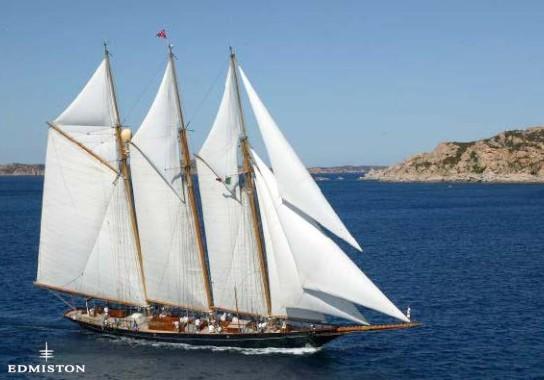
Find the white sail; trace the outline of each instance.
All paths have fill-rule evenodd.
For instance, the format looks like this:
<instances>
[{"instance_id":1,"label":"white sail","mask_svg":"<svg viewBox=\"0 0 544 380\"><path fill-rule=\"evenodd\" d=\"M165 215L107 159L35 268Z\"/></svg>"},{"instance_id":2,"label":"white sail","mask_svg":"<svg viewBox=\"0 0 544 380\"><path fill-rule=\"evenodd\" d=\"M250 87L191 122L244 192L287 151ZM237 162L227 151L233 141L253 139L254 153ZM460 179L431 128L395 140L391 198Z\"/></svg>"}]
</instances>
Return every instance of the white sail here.
<instances>
[{"instance_id":1,"label":"white sail","mask_svg":"<svg viewBox=\"0 0 544 380\"><path fill-rule=\"evenodd\" d=\"M207 301L203 276L191 207L187 197L187 185L182 180L177 133L179 126L177 111L176 89L172 64L169 61L158 91L150 110L132 140L131 155L131 166L134 196L138 221L148 299L155 302L188 307L207 311Z\"/></svg>"},{"instance_id":2,"label":"white sail","mask_svg":"<svg viewBox=\"0 0 544 380\"><path fill-rule=\"evenodd\" d=\"M108 84L107 64L104 60L89 82L73 103L55 121L49 131L45 175L37 284L55 289L118 302L141 305L146 304L140 265L135 245L135 237L132 230L124 182L117 171L116 143L112 115L113 94Z\"/></svg>"},{"instance_id":3,"label":"white sail","mask_svg":"<svg viewBox=\"0 0 544 380\"><path fill-rule=\"evenodd\" d=\"M103 159L116 167L117 153L117 147L115 138L114 119L114 114L112 92L108 77L106 59L103 60L95 72L79 94L66 109L54 122L58 126L62 126L62 130L70 136L98 155Z\"/></svg>"},{"instance_id":4,"label":"white sail","mask_svg":"<svg viewBox=\"0 0 544 380\"><path fill-rule=\"evenodd\" d=\"M393 304L340 249L334 242L320 231L318 227L288 207L280 207L279 212L282 225L288 226L285 231L295 258L299 272L303 279L305 288L325 293L348 300L355 303L383 313L404 321L409 321Z\"/></svg>"},{"instance_id":5,"label":"white sail","mask_svg":"<svg viewBox=\"0 0 544 380\"><path fill-rule=\"evenodd\" d=\"M299 317L301 310L311 311L316 313L318 319L321 319L321 314L325 314L339 317L360 323L367 324L366 320L353 304L344 300L329 295L316 292L311 293L304 290L304 285L297 270L297 266L283 227L280 222L276 207L282 207L275 179L272 174L255 152L251 152L256 165L255 180L259 202L264 240L266 251L272 303L272 313L278 315L286 315ZM308 319L314 319L310 316L304 317Z\"/></svg>"},{"instance_id":6,"label":"white sail","mask_svg":"<svg viewBox=\"0 0 544 380\"><path fill-rule=\"evenodd\" d=\"M359 245L336 214L307 170L276 124L240 67L240 73L266 147L274 172L282 198L309 216L357 249L361 250Z\"/></svg>"},{"instance_id":7,"label":"white sail","mask_svg":"<svg viewBox=\"0 0 544 380\"><path fill-rule=\"evenodd\" d=\"M240 192L238 170L238 146L241 132L239 111L236 102L236 91L234 87L232 68L229 68L222 100L212 128L197 157L197 166L203 214L215 307L233 310L237 308L241 311L264 315L266 310L262 287L262 281L257 254L257 245L252 229L250 210L244 192ZM235 287L237 296L233 296Z\"/></svg>"},{"instance_id":8,"label":"white sail","mask_svg":"<svg viewBox=\"0 0 544 380\"><path fill-rule=\"evenodd\" d=\"M93 126L112 126L114 119L114 113L110 86L107 71L107 62L105 58L87 83L78 95L65 110L56 120L56 123L64 125Z\"/></svg>"},{"instance_id":9,"label":"white sail","mask_svg":"<svg viewBox=\"0 0 544 380\"><path fill-rule=\"evenodd\" d=\"M283 289L278 293L274 303L279 303L289 307L296 307L318 311L325 314L332 314L321 307L325 306L339 310L344 313L344 318L356 315L356 309L351 303L358 304L378 311L404 321L408 320L392 303L340 249L336 244L321 231L317 225L282 201L275 177L257 155L252 153L258 169L256 179L261 210L263 210L263 228L269 233L265 233L268 257L273 253L272 268L279 274L270 276L273 281L277 276ZM302 301L296 293L300 294L300 288L304 290L304 294L314 297L308 302L311 306L301 307ZM321 301L319 310L315 310L316 299ZM364 324L362 315L357 317ZM296 267L296 273L292 272Z\"/></svg>"},{"instance_id":10,"label":"white sail","mask_svg":"<svg viewBox=\"0 0 544 380\"><path fill-rule=\"evenodd\" d=\"M111 299L141 305L146 304L138 257L136 253L135 239L132 230L126 194L125 183L119 176L115 181L112 195L93 249L88 257L82 276L73 284L84 293L92 294L97 298Z\"/></svg>"}]
</instances>

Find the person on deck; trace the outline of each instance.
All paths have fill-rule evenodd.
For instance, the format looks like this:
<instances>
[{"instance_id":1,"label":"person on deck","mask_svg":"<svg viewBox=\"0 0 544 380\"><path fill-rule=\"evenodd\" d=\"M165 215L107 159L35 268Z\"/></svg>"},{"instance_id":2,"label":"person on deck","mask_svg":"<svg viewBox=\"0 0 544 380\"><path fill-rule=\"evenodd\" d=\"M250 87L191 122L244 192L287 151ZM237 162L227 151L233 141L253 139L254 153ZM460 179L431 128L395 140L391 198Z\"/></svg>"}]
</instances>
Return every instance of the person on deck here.
<instances>
[{"instance_id":1,"label":"person on deck","mask_svg":"<svg viewBox=\"0 0 544 380\"><path fill-rule=\"evenodd\" d=\"M185 317L181 317L180 316L179 321L181 328L185 328L188 324L188 320L189 320L187 316L183 316Z\"/></svg>"}]
</instances>

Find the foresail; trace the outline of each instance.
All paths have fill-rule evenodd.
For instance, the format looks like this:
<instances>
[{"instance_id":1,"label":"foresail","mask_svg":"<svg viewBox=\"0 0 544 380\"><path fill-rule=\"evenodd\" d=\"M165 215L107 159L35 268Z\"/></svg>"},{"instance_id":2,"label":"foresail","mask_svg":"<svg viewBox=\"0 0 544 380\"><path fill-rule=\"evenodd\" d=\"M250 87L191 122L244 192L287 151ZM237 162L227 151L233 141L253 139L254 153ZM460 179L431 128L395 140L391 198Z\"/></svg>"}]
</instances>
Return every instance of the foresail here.
<instances>
[{"instance_id":1,"label":"foresail","mask_svg":"<svg viewBox=\"0 0 544 380\"><path fill-rule=\"evenodd\" d=\"M245 193L240 190L238 170L238 147L240 136L240 117L236 101L236 93L233 84L232 68L229 68L223 96L214 124L197 157L197 166L207 247L215 306L220 308L263 315L266 311L262 287L262 282L257 255L256 241L253 234L248 203Z\"/></svg>"},{"instance_id":2,"label":"foresail","mask_svg":"<svg viewBox=\"0 0 544 380\"><path fill-rule=\"evenodd\" d=\"M147 304L144 291L140 265L136 251L135 239L131 225L124 181L118 177L114 182L113 192L100 230L81 277L73 284L84 293L89 293L98 298L117 300L122 302L143 305Z\"/></svg>"},{"instance_id":3,"label":"foresail","mask_svg":"<svg viewBox=\"0 0 544 380\"><path fill-rule=\"evenodd\" d=\"M301 309L311 310L328 315L337 317L352 321L360 324L367 325L369 324L365 317L361 313L354 304L341 298L332 296L328 294L319 292L312 292L306 289L305 289L298 305Z\"/></svg>"},{"instance_id":4,"label":"foresail","mask_svg":"<svg viewBox=\"0 0 544 380\"><path fill-rule=\"evenodd\" d=\"M141 305L146 304L145 294L136 244L135 232L132 226L128 205L127 190L119 172L118 155L113 105L113 91L109 84L108 64L106 58L81 92L67 109L50 125L46 158L38 272L37 284L60 290L112 301Z\"/></svg>"},{"instance_id":5,"label":"foresail","mask_svg":"<svg viewBox=\"0 0 544 380\"><path fill-rule=\"evenodd\" d=\"M134 195L139 228L147 292L148 299L154 302L188 307L199 310L207 310L207 302L191 207L188 201L186 184L182 180L177 133L179 126L176 107L175 84L173 77L173 67L169 62L153 104L139 129L132 139L131 154L131 167Z\"/></svg>"},{"instance_id":6,"label":"foresail","mask_svg":"<svg viewBox=\"0 0 544 380\"><path fill-rule=\"evenodd\" d=\"M322 233L318 227L292 210L288 207L280 207L279 214L282 225L286 226L285 231L295 258L299 272L304 275L304 287L313 290L339 297L407 322L407 319L372 282L341 250L333 241Z\"/></svg>"},{"instance_id":7,"label":"foresail","mask_svg":"<svg viewBox=\"0 0 544 380\"><path fill-rule=\"evenodd\" d=\"M405 321L408 320L346 255L340 249L332 240L325 235L315 224L299 214L282 201L274 175L257 155L253 153L254 160L258 168L256 180L265 233L265 241L267 245L267 257L274 255L268 270L276 270L278 274L271 274L271 280L277 279L280 285L271 287L273 290L281 286L280 292L273 292L273 304L280 304L287 308L305 308L365 323L365 319L351 303L359 304Z\"/></svg>"},{"instance_id":8,"label":"foresail","mask_svg":"<svg viewBox=\"0 0 544 380\"><path fill-rule=\"evenodd\" d=\"M244 73L240 67L240 73L267 150L278 184L279 190L283 199L315 220L320 224L344 240L357 249L361 250L359 245L334 211L309 173L280 130L262 102Z\"/></svg>"},{"instance_id":9,"label":"foresail","mask_svg":"<svg viewBox=\"0 0 544 380\"><path fill-rule=\"evenodd\" d=\"M92 297L140 305L145 304L134 246L124 194L123 184L116 173L53 129L49 130L46 161L37 281L39 284Z\"/></svg>"}]
</instances>

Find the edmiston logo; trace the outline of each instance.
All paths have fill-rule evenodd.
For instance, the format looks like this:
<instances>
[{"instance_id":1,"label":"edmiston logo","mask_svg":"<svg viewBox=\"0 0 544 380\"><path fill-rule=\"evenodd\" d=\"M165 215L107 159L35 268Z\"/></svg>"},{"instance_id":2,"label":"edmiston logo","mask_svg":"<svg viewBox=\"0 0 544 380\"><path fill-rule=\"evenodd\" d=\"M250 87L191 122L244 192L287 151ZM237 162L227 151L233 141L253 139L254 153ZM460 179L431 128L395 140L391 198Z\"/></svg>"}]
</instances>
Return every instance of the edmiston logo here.
<instances>
[{"instance_id":1,"label":"edmiston logo","mask_svg":"<svg viewBox=\"0 0 544 380\"><path fill-rule=\"evenodd\" d=\"M85 364L8 364L8 373L77 373L85 373ZM50 359L54 359L54 350L50 350L46 341L44 349L39 350L39 357L47 362Z\"/></svg>"}]
</instances>

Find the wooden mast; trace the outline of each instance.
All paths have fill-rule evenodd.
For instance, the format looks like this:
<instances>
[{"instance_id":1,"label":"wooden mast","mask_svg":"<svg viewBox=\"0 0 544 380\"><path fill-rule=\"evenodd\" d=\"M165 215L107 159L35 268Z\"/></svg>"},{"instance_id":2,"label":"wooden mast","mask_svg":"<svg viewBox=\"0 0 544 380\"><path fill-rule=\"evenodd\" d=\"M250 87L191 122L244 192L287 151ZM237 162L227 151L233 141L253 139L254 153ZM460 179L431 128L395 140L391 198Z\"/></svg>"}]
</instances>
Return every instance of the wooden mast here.
<instances>
[{"instance_id":1,"label":"wooden mast","mask_svg":"<svg viewBox=\"0 0 544 380\"><path fill-rule=\"evenodd\" d=\"M230 51L231 68L233 72L239 112L241 129L241 137L240 142L243 159L243 171L245 175L245 184L244 188L248 196L251 210L253 229L257 245L259 264L261 272L263 290L266 302L267 314L271 316L271 301L269 279L268 272L266 266L266 261L263 241L260 228L260 218L257 207L253 167L251 163L250 147L246 131L240 92L239 81L237 71L237 63L234 51L231 46Z\"/></svg>"},{"instance_id":2,"label":"wooden mast","mask_svg":"<svg viewBox=\"0 0 544 380\"><path fill-rule=\"evenodd\" d=\"M178 132L178 145L180 152L180 162L185 182L187 186L187 192L189 204L193 219L202 272L209 310L212 311L214 306L213 295L211 289L209 269L204 247L201 229L200 220L198 216L197 205L191 169L191 159L189 149L188 138L182 110L173 51L172 52L173 45L169 43L169 58L174 82L178 120L179 125Z\"/></svg>"},{"instance_id":3,"label":"wooden mast","mask_svg":"<svg viewBox=\"0 0 544 380\"><path fill-rule=\"evenodd\" d=\"M111 90L114 115L114 124L119 160L119 170L124 182L131 225L133 232L138 259L140 272L145 299L148 299L147 294L145 278L143 267L143 260L139 232L135 207L130 168L128 163L129 149L128 141L123 141L121 134L121 124L115 89L111 69L109 58L109 53L106 42L104 43L107 74L108 80Z\"/></svg>"}]
</instances>

